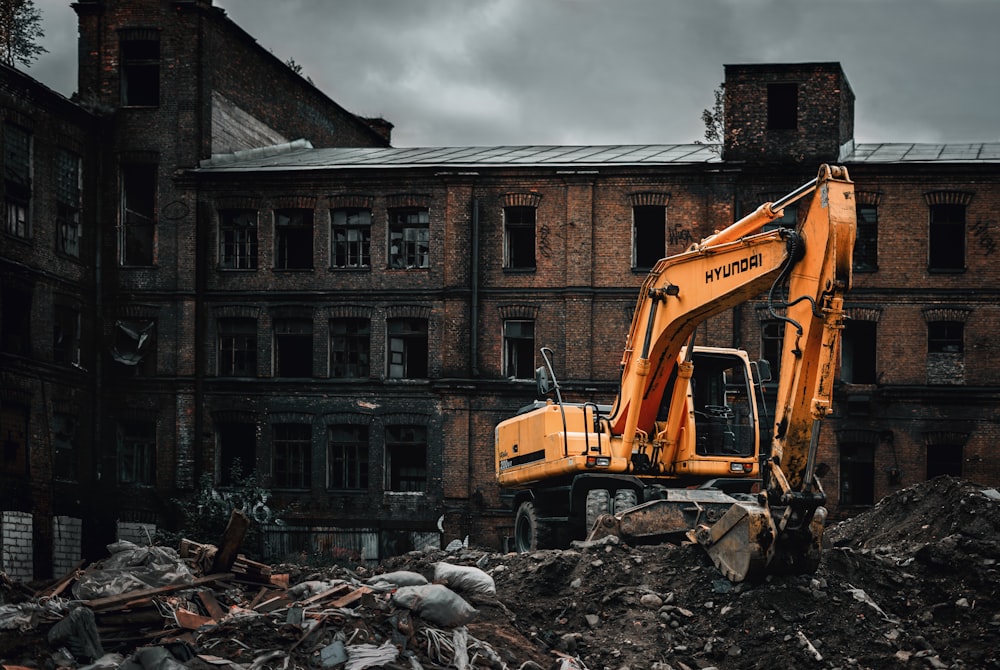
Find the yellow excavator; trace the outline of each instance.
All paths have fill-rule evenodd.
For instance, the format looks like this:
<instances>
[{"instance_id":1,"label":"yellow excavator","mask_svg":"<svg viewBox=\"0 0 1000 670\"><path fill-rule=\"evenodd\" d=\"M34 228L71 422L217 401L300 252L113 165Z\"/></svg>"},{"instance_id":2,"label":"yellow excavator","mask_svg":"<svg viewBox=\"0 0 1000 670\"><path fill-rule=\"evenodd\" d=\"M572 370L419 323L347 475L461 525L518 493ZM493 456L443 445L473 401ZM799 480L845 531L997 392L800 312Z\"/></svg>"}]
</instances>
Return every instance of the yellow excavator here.
<instances>
[{"instance_id":1,"label":"yellow excavator","mask_svg":"<svg viewBox=\"0 0 1000 670\"><path fill-rule=\"evenodd\" d=\"M495 427L496 477L500 486L514 492L514 549L521 551L567 546L570 541L614 535L631 544L689 540L702 544L720 571L734 583L772 573L812 573L818 566L826 511L817 452L821 420L830 413L844 319L843 297L850 287L856 216L853 184L845 167L822 165L817 178L673 256L658 261L641 288L623 353L619 391L613 404L563 402L551 363L551 350L541 349L545 365L535 371L539 399ZM694 346L694 331L707 319L766 292L771 315L785 323L773 423L768 426L760 384L770 378L767 362L752 362L743 350ZM764 227L782 215L784 208L811 195L807 213L796 228Z\"/></svg>"}]
</instances>

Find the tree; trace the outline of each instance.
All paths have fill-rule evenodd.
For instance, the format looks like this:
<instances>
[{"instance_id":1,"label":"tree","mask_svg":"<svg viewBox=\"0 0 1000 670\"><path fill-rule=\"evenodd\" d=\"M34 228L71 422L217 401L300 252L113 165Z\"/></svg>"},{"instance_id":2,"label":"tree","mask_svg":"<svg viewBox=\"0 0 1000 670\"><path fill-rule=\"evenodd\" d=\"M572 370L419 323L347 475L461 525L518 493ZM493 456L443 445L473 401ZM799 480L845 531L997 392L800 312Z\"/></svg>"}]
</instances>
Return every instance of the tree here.
<instances>
[{"instance_id":1,"label":"tree","mask_svg":"<svg viewBox=\"0 0 1000 670\"><path fill-rule=\"evenodd\" d=\"M41 12L34 4L34 0L0 0L0 60L9 65L13 66L18 63L27 66L31 65L39 55L49 51L37 42L45 35L41 25Z\"/></svg>"},{"instance_id":2,"label":"tree","mask_svg":"<svg viewBox=\"0 0 1000 670\"><path fill-rule=\"evenodd\" d=\"M713 150L721 156L725 140L725 129L724 122L725 118L724 99L724 82L714 92L714 106L710 109L704 109L702 113L702 119L705 125L705 140L714 145ZM695 144L704 144L704 142L696 141Z\"/></svg>"}]
</instances>

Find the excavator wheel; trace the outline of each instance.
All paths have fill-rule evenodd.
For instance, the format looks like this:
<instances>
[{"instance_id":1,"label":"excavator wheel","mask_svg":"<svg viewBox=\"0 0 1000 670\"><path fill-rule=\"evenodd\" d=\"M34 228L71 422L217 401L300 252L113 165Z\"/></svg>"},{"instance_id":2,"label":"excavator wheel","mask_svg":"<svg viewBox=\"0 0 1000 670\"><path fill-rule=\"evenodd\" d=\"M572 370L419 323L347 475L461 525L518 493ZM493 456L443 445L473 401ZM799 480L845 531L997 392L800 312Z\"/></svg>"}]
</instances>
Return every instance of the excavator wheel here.
<instances>
[{"instance_id":1,"label":"excavator wheel","mask_svg":"<svg viewBox=\"0 0 1000 670\"><path fill-rule=\"evenodd\" d=\"M618 489L615 494L612 504L612 514L616 514L636 506L638 502L637 492L633 489Z\"/></svg>"},{"instance_id":2,"label":"excavator wheel","mask_svg":"<svg viewBox=\"0 0 1000 670\"><path fill-rule=\"evenodd\" d=\"M514 536L514 548L519 554L554 547L554 535L553 528L547 523L541 520L534 503L530 501L524 501L519 506L515 517Z\"/></svg>"},{"instance_id":3,"label":"excavator wheel","mask_svg":"<svg viewBox=\"0 0 1000 670\"><path fill-rule=\"evenodd\" d=\"M609 490L605 489L593 489L587 492L585 526L587 533L593 528L597 519L603 515L611 513L611 499Z\"/></svg>"}]
</instances>

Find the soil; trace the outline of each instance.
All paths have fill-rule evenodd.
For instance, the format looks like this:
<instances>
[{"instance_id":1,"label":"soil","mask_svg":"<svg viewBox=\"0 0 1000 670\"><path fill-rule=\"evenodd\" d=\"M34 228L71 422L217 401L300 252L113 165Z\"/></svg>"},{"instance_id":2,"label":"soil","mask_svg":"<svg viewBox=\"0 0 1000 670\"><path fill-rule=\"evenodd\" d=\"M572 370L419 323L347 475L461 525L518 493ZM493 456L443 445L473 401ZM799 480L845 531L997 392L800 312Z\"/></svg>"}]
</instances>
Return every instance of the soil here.
<instances>
[{"instance_id":1,"label":"soil","mask_svg":"<svg viewBox=\"0 0 1000 670\"><path fill-rule=\"evenodd\" d=\"M374 593L351 611L328 617L322 632L301 642L301 631L271 620L225 623L198 631L193 648L249 667L264 649L285 649L290 659L288 667L320 667L320 648L339 635L349 644L391 642L405 653L377 668L485 668L582 670L833 669L933 668L978 669L1000 668L1000 566L1000 493L966 480L943 477L906 488L881 501L870 510L826 529L826 548L816 574L805 576L771 576L759 582L734 584L721 577L699 547L666 545L632 548L617 542L583 549L542 551L526 554L499 554L467 548L451 552L410 553L386 561L373 570L332 568L311 573L288 565L292 583L335 576L364 582L375 573L406 570L432 576L437 562L477 566L494 578L497 596L465 596L479 613L467 626L469 659L465 665L449 646L458 640L454 630L434 626ZM0 633L0 662L51 666L51 648L41 659L24 636ZM221 594L238 601L239 594Z\"/></svg>"}]
</instances>

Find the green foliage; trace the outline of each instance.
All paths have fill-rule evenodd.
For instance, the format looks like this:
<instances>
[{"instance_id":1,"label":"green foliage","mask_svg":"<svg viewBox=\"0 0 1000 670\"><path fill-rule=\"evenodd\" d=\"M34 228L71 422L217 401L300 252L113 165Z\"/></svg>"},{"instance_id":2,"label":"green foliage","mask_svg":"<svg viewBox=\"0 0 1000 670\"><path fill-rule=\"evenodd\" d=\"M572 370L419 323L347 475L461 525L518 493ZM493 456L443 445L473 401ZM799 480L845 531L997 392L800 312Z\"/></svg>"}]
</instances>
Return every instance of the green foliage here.
<instances>
[{"instance_id":1,"label":"green foliage","mask_svg":"<svg viewBox=\"0 0 1000 670\"><path fill-rule=\"evenodd\" d=\"M722 149L725 139L725 135L724 82L714 92L714 106L710 109L704 109L702 113L702 119L705 125L705 140L717 147L716 152L721 155ZM700 141L696 141L695 144L704 144Z\"/></svg>"},{"instance_id":2,"label":"green foliage","mask_svg":"<svg viewBox=\"0 0 1000 670\"><path fill-rule=\"evenodd\" d=\"M41 12L34 4L34 0L0 0L0 60L11 66L19 63L25 66L31 65L39 55L49 51L37 42L45 35L41 25Z\"/></svg>"},{"instance_id":3,"label":"green foliage","mask_svg":"<svg viewBox=\"0 0 1000 670\"><path fill-rule=\"evenodd\" d=\"M158 537L159 541L176 546L183 537L201 543L216 544L220 542L233 510L240 510L249 517L251 522L243 543L243 553L259 555L262 547L262 524L279 523L276 512L267 505L271 497L270 491L262 486L256 471L243 475L241 463L237 460L232 467L230 480L234 484L224 487L215 486L211 474L202 474L198 488L191 497L173 500L179 516L178 532L161 532Z\"/></svg>"}]
</instances>

